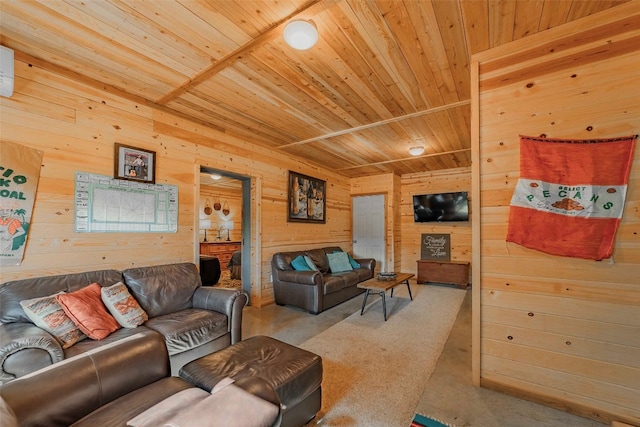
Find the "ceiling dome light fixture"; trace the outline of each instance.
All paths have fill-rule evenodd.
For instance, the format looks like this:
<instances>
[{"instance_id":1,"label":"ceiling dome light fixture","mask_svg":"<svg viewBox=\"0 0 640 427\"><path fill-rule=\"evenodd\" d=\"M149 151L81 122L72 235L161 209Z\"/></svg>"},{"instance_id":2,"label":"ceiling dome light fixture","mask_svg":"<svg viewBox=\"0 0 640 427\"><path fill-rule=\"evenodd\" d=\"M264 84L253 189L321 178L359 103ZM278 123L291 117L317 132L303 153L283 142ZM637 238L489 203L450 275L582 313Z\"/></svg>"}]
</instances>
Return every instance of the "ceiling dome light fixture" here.
<instances>
[{"instance_id":1,"label":"ceiling dome light fixture","mask_svg":"<svg viewBox=\"0 0 640 427\"><path fill-rule=\"evenodd\" d=\"M295 20L288 23L285 27L283 33L283 37L286 43L293 48L299 50L307 50L314 46L318 40L318 32L315 23L310 20Z\"/></svg>"},{"instance_id":2,"label":"ceiling dome light fixture","mask_svg":"<svg viewBox=\"0 0 640 427\"><path fill-rule=\"evenodd\" d=\"M211 174L210 177L211 178L214 180L219 180L223 177L221 175L217 174Z\"/></svg>"},{"instance_id":3,"label":"ceiling dome light fixture","mask_svg":"<svg viewBox=\"0 0 640 427\"><path fill-rule=\"evenodd\" d=\"M423 146L416 146L409 148L409 153L413 156L418 156L424 153L425 149Z\"/></svg>"}]
</instances>

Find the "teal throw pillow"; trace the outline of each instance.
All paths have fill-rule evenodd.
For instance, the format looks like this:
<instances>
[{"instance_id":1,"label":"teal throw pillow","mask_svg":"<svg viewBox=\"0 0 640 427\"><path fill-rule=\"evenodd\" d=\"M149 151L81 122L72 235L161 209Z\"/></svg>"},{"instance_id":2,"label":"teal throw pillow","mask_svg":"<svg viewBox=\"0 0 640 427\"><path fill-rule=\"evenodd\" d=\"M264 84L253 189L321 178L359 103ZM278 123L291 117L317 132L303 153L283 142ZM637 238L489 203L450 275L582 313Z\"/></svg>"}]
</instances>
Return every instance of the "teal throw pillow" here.
<instances>
[{"instance_id":1,"label":"teal throw pillow","mask_svg":"<svg viewBox=\"0 0 640 427\"><path fill-rule=\"evenodd\" d=\"M318 268L310 257L311 256L305 255L304 258L310 270L317 271L318 271Z\"/></svg>"},{"instance_id":2,"label":"teal throw pillow","mask_svg":"<svg viewBox=\"0 0 640 427\"><path fill-rule=\"evenodd\" d=\"M294 270L303 271L310 271L311 269L302 255L299 255L291 261L291 264Z\"/></svg>"},{"instance_id":3,"label":"teal throw pillow","mask_svg":"<svg viewBox=\"0 0 640 427\"><path fill-rule=\"evenodd\" d=\"M349 263L349 259L347 253L343 252L335 252L337 253L327 254L330 269L332 273L337 273L347 271L352 271L353 269L352 265Z\"/></svg>"},{"instance_id":4,"label":"teal throw pillow","mask_svg":"<svg viewBox=\"0 0 640 427\"><path fill-rule=\"evenodd\" d=\"M354 269L359 268L362 266L356 261L355 261L349 253L347 253L349 261L349 262Z\"/></svg>"}]
</instances>

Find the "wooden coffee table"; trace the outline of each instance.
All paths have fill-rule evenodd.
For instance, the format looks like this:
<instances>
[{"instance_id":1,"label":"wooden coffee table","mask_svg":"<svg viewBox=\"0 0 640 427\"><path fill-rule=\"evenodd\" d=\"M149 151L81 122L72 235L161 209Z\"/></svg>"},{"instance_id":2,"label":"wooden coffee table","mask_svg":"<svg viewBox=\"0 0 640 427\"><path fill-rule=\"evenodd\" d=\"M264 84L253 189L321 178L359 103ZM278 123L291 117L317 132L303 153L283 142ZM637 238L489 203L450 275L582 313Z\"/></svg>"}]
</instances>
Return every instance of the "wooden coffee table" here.
<instances>
[{"instance_id":1,"label":"wooden coffee table","mask_svg":"<svg viewBox=\"0 0 640 427\"><path fill-rule=\"evenodd\" d=\"M393 297L393 288L398 285L406 283L409 293L410 299L413 300L409 282L410 278L414 277L414 274L406 273L397 273L397 276L391 280L379 280L375 277L358 284L357 287L366 290L361 310L361 316L363 314L367 299L371 290L378 292L382 299L384 319L385 321L387 320L385 292L391 288L391 297Z\"/></svg>"}]
</instances>

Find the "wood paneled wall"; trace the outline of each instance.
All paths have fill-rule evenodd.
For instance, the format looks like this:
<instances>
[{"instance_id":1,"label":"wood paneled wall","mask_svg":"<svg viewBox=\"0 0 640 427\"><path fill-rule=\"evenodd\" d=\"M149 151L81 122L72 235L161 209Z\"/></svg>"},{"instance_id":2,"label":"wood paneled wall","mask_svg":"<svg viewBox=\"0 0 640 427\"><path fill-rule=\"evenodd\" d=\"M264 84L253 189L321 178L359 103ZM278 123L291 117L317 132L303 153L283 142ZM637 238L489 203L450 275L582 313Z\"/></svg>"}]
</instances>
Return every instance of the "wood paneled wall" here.
<instances>
[{"instance_id":1,"label":"wood paneled wall","mask_svg":"<svg viewBox=\"0 0 640 427\"><path fill-rule=\"evenodd\" d=\"M414 223L413 195L445 192L468 191L471 198L471 173L470 168L460 168L446 171L427 173L402 175L401 180L401 204L400 208L402 229L402 246L401 267L402 271L417 273L417 266L416 261L421 258L421 235L425 233L431 233L450 234L451 240L451 261L471 262L471 239L472 229L471 222L427 223Z\"/></svg>"},{"instance_id":2,"label":"wood paneled wall","mask_svg":"<svg viewBox=\"0 0 640 427\"><path fill-rule=\"evenodd\" d=\"M630 135L640 133L640 2L633 2L474 56L472 70L473 83L472 110L474 207L473 257L474 277L474 380L482 385L506 391L605 422L618 420L640 425L640 148L636 147L621 225L617 232L612 259L600 262L549 255L506 242L510 198L519 176L519 134L565 138L600 138Z\"/></svg>"},{"instance_id":3,"label":"wood paneled wall","mask_svg":"<svg viewBox=\"0 0 640 427\"><path fill-rule=\"evenodd\" d=\"M201 165L251 177L253 235L251 241L252 276L251 303L258 306L273 302L270 260L275 251L335 245L351 250L351 208L349 179L333 172L263 148L219 130L90 87L24 61L15 61L15 92L11 98L0 98L1 116L1 139L43 150L44 158L25 255L21 266L2 267L0 282L23 278L110 268L115 269L195 260L197 240L198 175ZM175 233L75 233L74 228L74 177L77 170L112 176L114 146L116 142L157 151L157 182L179 186L179 230ZM327 224L286 223L288 169L327 181Z\"/></svg>"}]
</instances>

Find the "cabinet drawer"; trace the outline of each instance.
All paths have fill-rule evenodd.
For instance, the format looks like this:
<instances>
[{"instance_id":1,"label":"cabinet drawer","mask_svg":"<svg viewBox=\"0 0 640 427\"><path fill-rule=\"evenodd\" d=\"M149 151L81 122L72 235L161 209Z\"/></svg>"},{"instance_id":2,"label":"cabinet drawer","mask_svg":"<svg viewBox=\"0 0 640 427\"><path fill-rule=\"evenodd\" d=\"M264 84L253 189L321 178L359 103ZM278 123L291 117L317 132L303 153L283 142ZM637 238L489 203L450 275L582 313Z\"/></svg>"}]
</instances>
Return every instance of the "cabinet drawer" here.
<instances>
[{"instance_id":1,"label":"cabinet drawer","mask_svg":"<svg viewBox=\"0 0 640 427\"><path fill-rule=\"evenodd\" d=\"M222 269L226 269L229 262L234 252L241 249L241 243L237 242L200 242L200 254L203 255L213 256L219 259L220 265Z\"/></svg>"}]
</instances>

